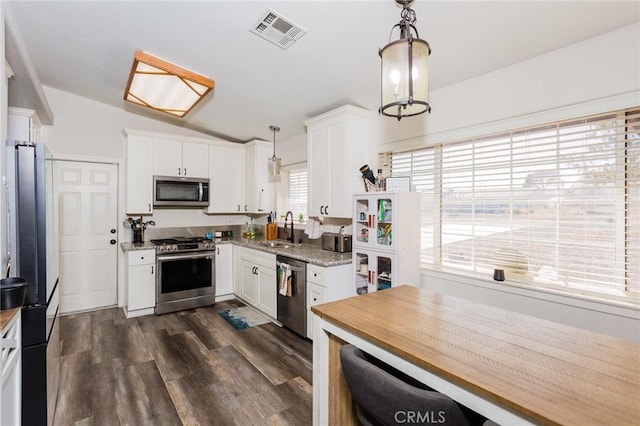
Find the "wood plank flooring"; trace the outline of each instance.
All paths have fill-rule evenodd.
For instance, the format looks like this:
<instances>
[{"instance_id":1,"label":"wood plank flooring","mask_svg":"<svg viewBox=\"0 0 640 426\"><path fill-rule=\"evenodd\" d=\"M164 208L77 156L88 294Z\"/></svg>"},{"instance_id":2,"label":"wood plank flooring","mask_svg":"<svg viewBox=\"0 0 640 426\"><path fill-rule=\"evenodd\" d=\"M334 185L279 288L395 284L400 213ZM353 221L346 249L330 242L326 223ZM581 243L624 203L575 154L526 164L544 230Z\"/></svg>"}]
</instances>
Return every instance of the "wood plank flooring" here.
<instances>
[{"instance_id":1,"label":"wood plank flooring","mask_svg":"<svg viewBox=\"0 0 640 426\"><path fill-rule=\"evenodd\" d=\"M62 345L60 386L54 424L61 425L310 425L312 417L312 344L287 330L272 323L237 331L217 313L243 304L234 300L208 307L162 315L126 319L121 309L116 308L62 317L60 323Z\"/></svg>"}]
</instances>

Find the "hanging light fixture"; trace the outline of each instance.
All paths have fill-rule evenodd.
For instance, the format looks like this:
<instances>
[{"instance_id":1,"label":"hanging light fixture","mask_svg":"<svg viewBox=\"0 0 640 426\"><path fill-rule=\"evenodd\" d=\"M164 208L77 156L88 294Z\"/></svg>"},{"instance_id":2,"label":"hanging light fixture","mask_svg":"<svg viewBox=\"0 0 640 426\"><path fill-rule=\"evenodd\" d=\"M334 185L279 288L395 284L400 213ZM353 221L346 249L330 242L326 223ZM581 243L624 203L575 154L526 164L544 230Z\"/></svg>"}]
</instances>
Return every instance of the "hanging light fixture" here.
<instances>
[{"instance_id":1,"label":"hanging light fixture","mask_svg":"<svg viewBox=\"0 0 640 426\"><path fill-rule=\"evenodd\" d=\"M281 158L276 157L275 150L275 141L276 137L275 134L280 131L280 127L272 125L268 128L273 132L273 156L268 159L268 171L269 175L273 176L277 176L280 174L281 164Z\"/></svg>"},{"instance_id":2,"label":"hanging light fixture","mask_svg":"<svg viewBox=\"0 0 640 426\"><path fill-rule=\"evenodd\" d=\"M404 117L415 116L431 110L428 100L428 57L431 52L428 42L419 38L418 32L414 25L416 21L415 11L409 7L413 0L394 0L402 6L401 21L392 28L391 34L395 28L400 28L400 39L389 43L378 52L381 58L381 106L379 112L386 116L395 117L399 120Z\"/></svg>"}]
</instances>

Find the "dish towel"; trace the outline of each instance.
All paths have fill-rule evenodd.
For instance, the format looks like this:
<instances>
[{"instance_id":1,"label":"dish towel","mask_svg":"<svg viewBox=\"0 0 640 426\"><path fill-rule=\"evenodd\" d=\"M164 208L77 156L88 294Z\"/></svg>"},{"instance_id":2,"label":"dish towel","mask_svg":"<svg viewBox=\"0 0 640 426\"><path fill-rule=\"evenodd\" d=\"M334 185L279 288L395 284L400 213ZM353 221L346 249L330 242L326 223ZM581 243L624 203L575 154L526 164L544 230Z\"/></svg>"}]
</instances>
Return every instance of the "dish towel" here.
<instances>
[{"instance_id":1,"label":"dish towel","mask_svg":"<svg viewBox=\"0 0 640 426\"><path fill-rule=\"evenodd\" d=\"M284 263L280 263L279 289L279 294L286 297L291 297L292 294L291 289L292 285L291 284L292 274L290 265Z\"/></svg>"},{"instance_id":2,"label":"dish towel","mask_svg":"<svg viewBox=\"0 0 640 426\"><path fill-rule=\"evenodd\" d=\"M310 239L317 239L321 237L322 235L321 227L319 221L311 218L307 221L307 225L306 228L304 232L308 237Z\"/></svg>"}]
</instances>

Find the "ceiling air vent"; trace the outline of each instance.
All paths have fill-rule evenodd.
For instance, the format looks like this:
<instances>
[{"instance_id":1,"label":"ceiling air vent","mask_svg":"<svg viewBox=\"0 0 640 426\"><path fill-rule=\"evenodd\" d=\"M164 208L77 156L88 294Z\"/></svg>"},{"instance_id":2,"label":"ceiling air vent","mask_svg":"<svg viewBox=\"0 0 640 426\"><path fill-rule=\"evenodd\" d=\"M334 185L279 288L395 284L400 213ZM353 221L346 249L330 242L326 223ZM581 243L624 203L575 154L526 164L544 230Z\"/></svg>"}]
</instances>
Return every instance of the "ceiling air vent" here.
<instances>
[{"instance_id":1,"label":"ceiling air vent","mask_svg":"<svg viewBox=\"0 0 640 426\"><path fill-rule=\"evenodd\" d=\"M251 32L283 49L289 48L293 43L301 38L307 31L269 8L258 21L252 26Z\"/></svg>"}]
</instances>

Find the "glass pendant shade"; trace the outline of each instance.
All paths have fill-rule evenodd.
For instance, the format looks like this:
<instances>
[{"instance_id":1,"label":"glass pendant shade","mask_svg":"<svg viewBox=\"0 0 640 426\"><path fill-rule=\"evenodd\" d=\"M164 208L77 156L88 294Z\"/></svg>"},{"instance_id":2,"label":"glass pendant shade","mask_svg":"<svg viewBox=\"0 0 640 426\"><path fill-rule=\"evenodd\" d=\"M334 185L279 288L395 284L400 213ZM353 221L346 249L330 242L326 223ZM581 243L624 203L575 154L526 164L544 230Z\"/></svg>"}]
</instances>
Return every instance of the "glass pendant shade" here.
<instances>
[{"instance_id":1,"label":"glass pendant shade","mask_svg":"<svg viewBox=\"0 0 640 426\"><path fill-rule=\"evenodd\" d=\"M269 175L274 176L276 176L280 174L281 166L281 159L275 156L268 159L268 171Z\"/></svg>"},{"instance_id":2,"label":"glass pendant shade","mask_svg":"<svg viewBox=\"0 0 640 426\"><path fill-rule=\"evenodd\" d=\"M409 7L410 2L395 0L404 5L403 20L395 26L400 28L400 39L389 43L378 52L381 58L381 102L380 113L386 116L401 118L418 115L430 111L429 99L428 68L428 58L430 54L430 45L424 40L420 39L414 26L415 14Z\"/></svg>"}]
</instances>

